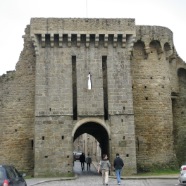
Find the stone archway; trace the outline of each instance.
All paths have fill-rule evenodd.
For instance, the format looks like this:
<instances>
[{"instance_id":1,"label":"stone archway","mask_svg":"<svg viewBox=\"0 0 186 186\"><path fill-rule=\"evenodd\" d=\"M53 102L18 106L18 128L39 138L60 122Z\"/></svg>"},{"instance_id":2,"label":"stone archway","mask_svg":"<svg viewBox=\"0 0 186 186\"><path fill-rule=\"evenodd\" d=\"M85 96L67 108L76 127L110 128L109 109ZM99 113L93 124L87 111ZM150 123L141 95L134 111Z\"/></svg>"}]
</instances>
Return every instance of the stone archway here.
<instances>
[{"instance_id":1,"label":"stone archway","mask_svg":"<svg viewBox=\"0 0 186 186\"><path fill-rule=\"evenodd\" d=\"M110 131L109 127L103 120L94 118L88 118L81 120L77 122L73 129L72 134L72 138L74 142L80 135L81 135L85 133L92 135L95 139L99 142L102 154L105 153L109 155L110 154L109 147Z\"/></svg>"}]
</instances>

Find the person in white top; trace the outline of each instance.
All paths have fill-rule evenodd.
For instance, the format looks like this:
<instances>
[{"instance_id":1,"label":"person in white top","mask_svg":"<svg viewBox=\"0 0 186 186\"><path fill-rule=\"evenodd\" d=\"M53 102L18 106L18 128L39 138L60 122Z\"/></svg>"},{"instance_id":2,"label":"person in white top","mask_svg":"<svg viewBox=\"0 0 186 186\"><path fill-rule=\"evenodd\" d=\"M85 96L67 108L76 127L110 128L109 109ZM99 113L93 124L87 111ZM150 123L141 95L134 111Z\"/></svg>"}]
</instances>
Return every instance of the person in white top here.
<instances>
[{"instance_id":1,"label":"person in white top","mask_svg":"<svg viewBox=\"0 0 186 186\"><path fill-rule=\"evenodd\" d=\"M103 159L100 161L98 169L98 173L99 173L101 169L103 181L103 185L106 185L104 184L108 185L108 180L109 172L111 165L108 159L107 154L103 154Z\"/></svg>"}]
</instances>

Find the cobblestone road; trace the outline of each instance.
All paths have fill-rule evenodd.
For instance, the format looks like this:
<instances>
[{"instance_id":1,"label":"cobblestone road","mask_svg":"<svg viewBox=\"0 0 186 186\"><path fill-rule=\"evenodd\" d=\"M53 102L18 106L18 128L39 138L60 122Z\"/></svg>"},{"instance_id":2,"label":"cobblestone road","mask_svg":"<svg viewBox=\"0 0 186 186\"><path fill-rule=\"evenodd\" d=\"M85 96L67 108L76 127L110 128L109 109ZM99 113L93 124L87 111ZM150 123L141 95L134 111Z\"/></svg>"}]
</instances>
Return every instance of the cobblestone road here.
<instances>
[{"instance_id":1,"label":"cobblestone road","mask_svg":"<svg viewBox=\"0 0 186 186\"><path fill-rule=\"evenodd\" d=\"M102 185L102 178L100 174L98 174L94 166L92 165L90 171L82 171L80 167L80 162L76 161L74 167L74 171L78 176L78 178L74 180L68 180L52 181L48 180L47 182L43 182L42 179L37 179L39 180L33 179L27 180L27 182L28 186L32 186L35 185L36 182L38 186L95 186ZM122 186L174 186L179 185L177 179L134 179L132 180L122 180L121 185ZM112 178L109 178L109 186L116 186L117 184L116 179ZM35 184L34 182L35 180Z\"/></svg>"}]
</instances>

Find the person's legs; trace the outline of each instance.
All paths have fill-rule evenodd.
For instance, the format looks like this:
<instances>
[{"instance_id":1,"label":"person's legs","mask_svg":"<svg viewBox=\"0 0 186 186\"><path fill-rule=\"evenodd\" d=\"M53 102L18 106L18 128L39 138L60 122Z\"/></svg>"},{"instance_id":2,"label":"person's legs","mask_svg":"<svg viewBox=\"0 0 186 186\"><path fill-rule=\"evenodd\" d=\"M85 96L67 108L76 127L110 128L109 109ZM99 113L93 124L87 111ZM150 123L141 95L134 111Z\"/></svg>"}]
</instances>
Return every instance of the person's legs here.
<instances>
[{"instance_id":1,"label":"person's legs","mask_svg":"<svg viewBox=\"0 0 186 186\"><path fill-rule=\"evenodd\" d=\"M121 169L116 169L115 171L118 184L119 184L121 180L120 181L120 177Z\"/></svg>"},{"instance_id":2,"label":"person's legs","mask_svg":"<svg viewBox=\"0 0 186 186\"><path fill-rule=\"evenodd\" d=\"M84 170L84 161L82 164L82 170Z\"/></svg>"},{"instance_id":3,"label":"person's legs","mask_svg":"<svg viewBox=\"0 0 186 186\"><path fill-rule=\"evenodd\" d=\"M83 172L84 169L84 162L81 162L81 166Z\"/></svg>"},{"instance_id":4,"label":"person's legs","mask_svg":"<svg viewBox=\"0 0 186 186\"><path fill-rule=\"evenodd\" d=\"M90 163L87 163L87 170L90 170Z\"/></svg>"},{"instance_id":5,"label":"person's legs","mask_svg":"<svg viewBox=\"0 0 186 186\"><path fill-rule=\"evenodd\" d=\"M108 185L108 179L109 171L105 171L105 184Z\"/></svg>"},{"instance_id":6,"label":"person's legs","mask_svg":"<svg viewBox=\"0 0 186 186\"><path fill-rule=\"evenodd\" d=\"M104 186L105 183L105 170L102 170L102 180Z\"/></svg>"},{"instance_id":7,"label":"person's legs","mask_svg":"<svg viewBox=\"0 0 186 186\"><path fill-rule=\"evenodd\" d=\"M122 169L119 169L119 178L120 180L119 185L121 182L121 173Z\"/></svg>"}]
</instances>

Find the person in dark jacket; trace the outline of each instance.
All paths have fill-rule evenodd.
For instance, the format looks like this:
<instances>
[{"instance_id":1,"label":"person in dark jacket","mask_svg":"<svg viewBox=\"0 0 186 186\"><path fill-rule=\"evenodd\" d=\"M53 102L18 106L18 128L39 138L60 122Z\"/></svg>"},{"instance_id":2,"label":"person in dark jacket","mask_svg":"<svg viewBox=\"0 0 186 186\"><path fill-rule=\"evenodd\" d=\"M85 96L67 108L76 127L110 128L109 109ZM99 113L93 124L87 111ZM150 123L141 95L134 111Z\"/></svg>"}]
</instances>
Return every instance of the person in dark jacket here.
<instances>
[{"instance_id":1,"label":"person in dark jacket","mask_svg":"<svg viewBox=\"0 0 186 186\"><path fill-rule=\"evenodd\" d=\"M123 166L124 168L124 163L122 159L120 157L118 152L116 155L116 158L114 160L114 167L117 179L118 186L119 185L121 184L121 173Z\"/></svg>"},{"instance_id":2,"label":"person in dark jacket","mask_svg":"<svg viewBox=\"0 0 186 186\"><path fill-rule=\"evenodd\" d=\"M92 159L89 153L88 152L88 156L86 158L87 167L87 171L90 170L91 162L92 164Z\"/></svg>"},{"instance_id":3,"label":"person in dark jacket","mask_svg":"<svg viewBox=\"0 0 186 186\"><path fill-rule=\"evenodd\" d=\"M85 156L85 154L83 152L80 156L80 159L82 171L84 170Z\"/></svg>"}]
</instances>

